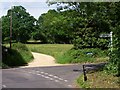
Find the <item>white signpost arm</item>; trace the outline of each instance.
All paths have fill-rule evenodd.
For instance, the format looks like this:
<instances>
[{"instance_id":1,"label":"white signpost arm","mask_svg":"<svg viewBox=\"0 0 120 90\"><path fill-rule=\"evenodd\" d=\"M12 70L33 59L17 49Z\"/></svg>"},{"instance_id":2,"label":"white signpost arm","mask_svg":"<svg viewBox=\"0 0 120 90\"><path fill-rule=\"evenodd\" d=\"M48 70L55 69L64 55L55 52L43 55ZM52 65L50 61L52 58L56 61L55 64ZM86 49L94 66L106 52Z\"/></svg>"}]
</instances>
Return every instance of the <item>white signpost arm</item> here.
<instances>
[{"instance_id":1,"label":"white signpost arm","mask_svg":"<svg viewBox=\"0 0 120 90\"><path fill-rule=\"evenodd\" d=\"M112 46L113 42L113 35L112 37L113 32L111 30L110 35L110 43L111 45L110 49L111 47L111 51L112 53L113 44Z\"/></svg>"}]
</instances>

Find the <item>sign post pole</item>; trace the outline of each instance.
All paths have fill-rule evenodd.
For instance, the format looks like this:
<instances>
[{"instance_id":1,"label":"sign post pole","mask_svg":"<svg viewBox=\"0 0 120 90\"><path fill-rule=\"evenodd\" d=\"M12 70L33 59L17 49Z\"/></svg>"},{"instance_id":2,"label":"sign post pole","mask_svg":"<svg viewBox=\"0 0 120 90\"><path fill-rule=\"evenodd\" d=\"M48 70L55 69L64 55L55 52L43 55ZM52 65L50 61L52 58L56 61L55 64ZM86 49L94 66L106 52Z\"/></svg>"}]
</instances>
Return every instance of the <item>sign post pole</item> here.
<instances>
[{"instance_id":1,"label":"sign post pole","mask_svg":"<svg viewBox=\"0 0 120 90\"><path fill-rule=\"evenodd\" d=\"M110 40L111 44L110 42L111 46L110 49L111 47L111 51L112 53L113 44L112 46L113 42L113 37L112 39L113 35L112 37L113 32L111 30L110 35Z\"/></svg>"}]
</instances>

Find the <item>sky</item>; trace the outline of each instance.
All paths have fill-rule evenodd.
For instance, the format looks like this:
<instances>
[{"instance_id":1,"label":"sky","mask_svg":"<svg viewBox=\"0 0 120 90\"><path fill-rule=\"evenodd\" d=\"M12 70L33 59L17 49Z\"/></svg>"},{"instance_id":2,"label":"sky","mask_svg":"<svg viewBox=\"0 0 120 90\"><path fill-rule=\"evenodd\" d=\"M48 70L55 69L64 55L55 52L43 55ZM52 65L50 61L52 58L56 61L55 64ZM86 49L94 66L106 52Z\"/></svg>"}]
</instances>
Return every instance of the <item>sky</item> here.
<instances>
[{"instance_id":1,"label":"sky","mask_svg":"<svg viewBox=\"0 0 120 90\"><path fill-rule=\"evenodd\" d=\"M56 5L47 6L49 5L45 2L48 0L0 0L0 17L4 15L4 16L7 15L7 11L13 6L20 6L20 5L24 7L28 13L29 12L31 15L32 16L34 16L37 20L41 14L46 13L48 13L46 12L50 9L56 9Z\"/></svg>"},{"instance_id":2,"label":"sky","mask_svg":"<svg viewBox=\"0 0 120 90\"><path fill-rule=\"evenodd\" d=\"M48 4L46 2L47 0L0 0L0 17L7 14L7 12L11 7L12 6L19 6L20 5L24 7L27 11L28 12L32 15L30 16L34 16L37 20L41 14L46 13L48 13L46 12L50 9L56 9L56 5L48 6ZM64 1L68 1L66 2L70 1L68 2L73 1L71 2L76 1L83 1L81 0L62 0ZM110 1L120 1L118 0L107 0ZM56 1L54 0L48 0L50 1ZM63 1L61 0L56 0L59 1ZM97 1L101 1L99 0L94 0ZM107 1L105 0L100 0L103 1ZM85 1L89 1L91 0L87 0Z\"/></svg>"}]
</instances>

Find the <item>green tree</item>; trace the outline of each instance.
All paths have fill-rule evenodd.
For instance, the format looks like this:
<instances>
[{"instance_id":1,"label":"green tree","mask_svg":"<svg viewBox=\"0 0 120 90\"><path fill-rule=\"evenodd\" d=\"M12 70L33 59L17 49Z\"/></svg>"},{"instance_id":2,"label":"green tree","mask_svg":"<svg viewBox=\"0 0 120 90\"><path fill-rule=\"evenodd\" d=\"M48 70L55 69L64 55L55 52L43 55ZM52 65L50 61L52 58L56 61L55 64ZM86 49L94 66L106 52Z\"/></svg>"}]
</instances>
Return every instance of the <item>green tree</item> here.
<instances>
[{"instance_id":1,"label":"green tree","mask_svg":"<svg viewBox=\"0 0 120 90\"><path fill-rule=\"evenodd\" d=\"M108 38L100 38L100 35L103 33L109 33L110 31L109 22L107 18L108 18L107 13L106 13L108 8L106 8L105 4L97 3L89 2L91 3L81 2L72 2L68 3L61 3L66 5L62 5L62 8L60 4L58 8L58 9L60 13L67 12L69 11L71 13L66 13L66 16L69 18L73 18L69 20L73 21L72 22L72 26L73 30L72 31L74 38L74 45L76 49L80 48L95 47L101 48L103 49L107 48L109 43L108 42Z\"/></svg>"},{"instance_id":2,"label":"green tree","mask_svg":"<svg viewBox=\"0 0 120 90\"><path fill-rule=\"evenodd\" d=\"M3 38L4 36L8 38L9 36L8 37L9 32L10 22L11 12L12 14L12 33L13 31L12 35L12 39L17 41L18 42L22 42L24 43L31 38L31 34L34 30L35 23L36 19L27 12L26 13L26 9L24 7L20 6L14 6L13 8L8 10L7 15L2 17L3 22L2 20L3 34Z\"/></svg>"},{"instance_id":3,"label":"green tree","mask_svg":"<svg viewBox=\"0 0 120 90\"><path fill-rule=\"evenodd\" d=\"M67 19L67 16L63 15L63 13L60 13L54 10L49 10L47 13L43 14L39 17L38 22L40 33L42 33L46 36L48 44L49 43L71 43L73 36L72 38L72 33L70 32L71 30L71 21L68 17Z\"/></svg>"},{"instance_id":4,"label":"green tree","mask_svg":"<svg viewBox=\"0 0 120 90\"><path fill-rule=\"evenodd\" d=\"M10 18L7 16L3 16L1 17L2 21L2 42L8 42L9 40L9 35L10 37L9 31L10 23L7 21L10 21Z\"/></svg>"},{"instance_id":5,"label":"green tree","mask_svg":"<svg viewBox=\"0 0 120 90\"><path fill-rule=\"evenodd\" d=\"M63 7L58 7L58 11L65 10L67 6L67 10L71 9L72 10L76 11L75 17L75 21L73 25L74 29L75 33L74 31L76 37L74 41L75 48L79 49L80 48L84 46L85 47L89 45L91 46L104 47L105 45L109 46L105 43L108 42L108 39L103 39L98 37L100 34L105 33L110 33L110 31L113 31L113 48L111 53L110 51L110 58L109 63L107 67L108 67L108 70L111 74L111 72L116 73L119 77L120 75L120 41L120 7L120 2L116 2L102 3L99 2L95 3L89 2L91 3L79 2L81 3L75 2L71 2L73 3L65 3L66 5ZM55 2L59 5L61 4L60 2ZM54 3L49 3L52 4Z\"/></svg>"}]
</instances>

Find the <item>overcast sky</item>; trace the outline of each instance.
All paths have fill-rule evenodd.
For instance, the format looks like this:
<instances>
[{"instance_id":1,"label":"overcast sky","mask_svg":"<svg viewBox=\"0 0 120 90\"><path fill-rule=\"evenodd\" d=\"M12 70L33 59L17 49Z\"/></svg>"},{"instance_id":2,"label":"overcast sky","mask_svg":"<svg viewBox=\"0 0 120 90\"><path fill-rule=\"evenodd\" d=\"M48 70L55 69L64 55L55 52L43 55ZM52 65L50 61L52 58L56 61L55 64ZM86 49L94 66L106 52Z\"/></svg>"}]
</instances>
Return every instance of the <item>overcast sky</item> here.
<instances>
[{"instance_id":1,"label":"overcast sky","mask_svg":"<svg viewBox=\"0 0 120 90\"><path fill-rule=\"evenodd\" d=\"M46 2L48 0L27 0L29 1L25 0L0 0L0 17L7 14L7 12L11 7L12 6L19 6L20 5L24 7L27 11L28 12L37 19L38 19L38 18L41 14L45 13L50 9L56 9L56 5L48 6Z\"/></svg>"}]
</instances>

